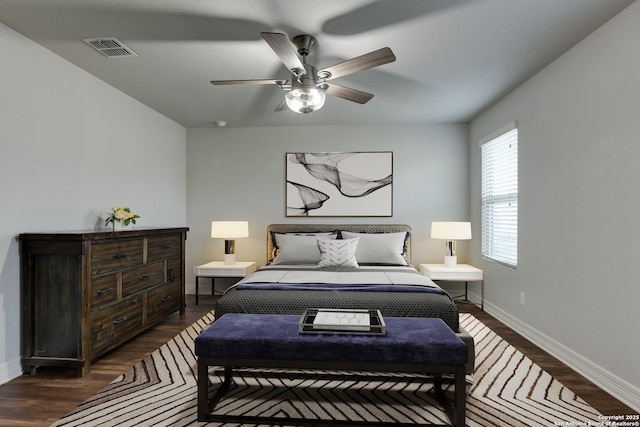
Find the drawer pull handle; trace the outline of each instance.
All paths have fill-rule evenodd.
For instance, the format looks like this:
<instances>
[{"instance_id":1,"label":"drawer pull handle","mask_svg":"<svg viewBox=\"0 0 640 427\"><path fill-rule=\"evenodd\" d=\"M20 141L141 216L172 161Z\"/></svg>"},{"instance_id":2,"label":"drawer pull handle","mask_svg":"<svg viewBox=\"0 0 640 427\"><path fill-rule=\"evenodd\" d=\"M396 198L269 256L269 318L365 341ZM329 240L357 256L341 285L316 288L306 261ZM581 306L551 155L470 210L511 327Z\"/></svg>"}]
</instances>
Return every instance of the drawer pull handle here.
<instances>
[{"instance_id":1,"label":"drawer pull handle","mask_svg":"<svg viewBox=\"0 0 640 427\"><path fill-rule=\"evenodd\" d=\"M171 296L167 296L163 298L162 298L161 302L163 303L168 301L171 300L172 297Z\"/></svg>"},{"instance_id":2,"label":"drawer pull handle","mask_svg":"<svg viewBox=\"0 0 640 427\"><path fill-rule=\"evenodd\" d=\"M120 253L118 254L114 254L113 257L115 259L120 259L128 257L126 253Z\"/></svg>"},{"instance_id":3,"label":"drawer pull handle","mask_svg":"<svg viewBox=\"0 0 640 427\"><path fill-rule=\"evenodd\" d=\"M126 316L124 316L120 318L113 321L113 324L118 325L116 324L120 324L128 320Z\"/></svg>"},{"instance_id":4,"label":"drawer pull handle","mask_svg":"<svg viewBox=\"0 0 640 427\"><path fill-rule=\"evenodd\" d=\"M166 245L162 245L161 248L161 249L166 250L166 249L170 249L170 246Z\"/></svg>"},{"instance_id":5,"label":"drawer pull handle","mask_svg":"<svg viewBox=\"0 0 640 427\"><path fill-rule=\"evenodd\" d=\"M143 275L145 276L141 276L139 280L141 281L145 281L150 279L152 277L149 275Z\"/></svg>"},{"instance_id":6,"label":"drawer pull handle","mask_svg":"<svg viewBox=\"0 0 640 427\"><path fill-rule=\"evenodd\" d=\"M102 295L113 291L113 288L109 287L101 290L99 290L97 291L97 295Z\"/></svg>"},{"instance_id":7,"label":"drawer pull handle","mask_svg":"<svg viewBox=\"0 0 640 427\"><path fill-rule=\"evenodd\" d=\"M175 281L175 270L173 269L169 269L168 272L168 281L171 282Z\"/></svg>"}]
</instances>

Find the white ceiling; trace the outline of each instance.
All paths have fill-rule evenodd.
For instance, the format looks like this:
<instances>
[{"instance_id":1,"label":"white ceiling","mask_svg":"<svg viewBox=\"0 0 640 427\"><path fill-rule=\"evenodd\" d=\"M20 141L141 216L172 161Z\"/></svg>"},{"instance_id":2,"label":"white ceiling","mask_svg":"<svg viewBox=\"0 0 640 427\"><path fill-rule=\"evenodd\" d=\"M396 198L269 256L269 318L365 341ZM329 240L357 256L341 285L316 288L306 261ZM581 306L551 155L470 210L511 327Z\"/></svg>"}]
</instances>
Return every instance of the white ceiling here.
<instances>
[{"instance_id":1,"label":"white ceiling","mask_svg":"<svg viewBox=\"0 0 640 427\"><path fill-rule=\"evenodd\" d=\"M186 127L207 127L222 119L232 127L261 126L393 124L441 122L467 122L536 73L634 1L623 0L315 0L0 0L0 21L99 78ZM273 112L285 93L275 86L212 86L209 80L242 79L290 79L288 71L260 35L261 31L286 33L290 37L303 33L313 35L319 44L307 61L320 69L388 45L396 55L397 61L337 79L332 82L375 94L374 98L364 105L329 96L322 110L304 115L289 111ZM105 58L81 40L92 37L116 37L139 55L131 58ZM56 78L42 69L42 77L55 86Z\"/></svg>"}]
</instances>

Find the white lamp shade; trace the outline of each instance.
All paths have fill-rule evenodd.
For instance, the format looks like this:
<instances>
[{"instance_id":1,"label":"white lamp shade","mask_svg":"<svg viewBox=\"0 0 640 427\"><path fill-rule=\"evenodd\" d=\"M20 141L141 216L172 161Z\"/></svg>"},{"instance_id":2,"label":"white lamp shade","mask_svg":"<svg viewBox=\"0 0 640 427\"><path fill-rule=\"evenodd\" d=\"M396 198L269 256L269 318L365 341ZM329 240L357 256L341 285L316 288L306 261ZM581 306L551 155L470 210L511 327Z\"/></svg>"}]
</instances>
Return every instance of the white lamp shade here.
<instances>
[{"instance_id":1,"label":"white lamp shade","mask_svg":"<svg viewBox=\"0 0 640 427\"><path fill-rule=\"evenodd\" d=\"M471 222L432 222L431 229L431 239L454 240L469 240L472 238L471 229Z\"/></svg>"},{"instance_id":2,"label":"white lamp shade","mask_svg":"<svg viewBox=\"0 0 640 427\"><path fill-rule=\"evenodd\" d=\"M213 221L211 225L211 237L214 238L230 239L245 238L249 236L248 229L248 221Z\"/></svg>"}]
</instances>

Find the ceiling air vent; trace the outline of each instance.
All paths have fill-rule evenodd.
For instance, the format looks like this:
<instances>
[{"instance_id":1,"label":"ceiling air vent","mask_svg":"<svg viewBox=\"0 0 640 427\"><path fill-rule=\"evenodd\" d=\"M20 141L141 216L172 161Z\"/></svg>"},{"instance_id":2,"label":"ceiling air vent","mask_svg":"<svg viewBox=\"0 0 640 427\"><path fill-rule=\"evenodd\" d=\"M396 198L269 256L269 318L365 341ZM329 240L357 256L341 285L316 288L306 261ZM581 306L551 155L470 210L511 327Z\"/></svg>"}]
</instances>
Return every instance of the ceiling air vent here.
<instances>
[{"instance_id":1,"label":"ceiling air vent","mask_svg":"<svg viewBox=\"0 0 640 427\"><path fill-rule=\"evenodd\" d=\"M137 54L114 37L105 37L101 38L91 38L83 39L84 42L88 44L101 53L109 58L138 56Z\"/></svg>"}]
</instances>

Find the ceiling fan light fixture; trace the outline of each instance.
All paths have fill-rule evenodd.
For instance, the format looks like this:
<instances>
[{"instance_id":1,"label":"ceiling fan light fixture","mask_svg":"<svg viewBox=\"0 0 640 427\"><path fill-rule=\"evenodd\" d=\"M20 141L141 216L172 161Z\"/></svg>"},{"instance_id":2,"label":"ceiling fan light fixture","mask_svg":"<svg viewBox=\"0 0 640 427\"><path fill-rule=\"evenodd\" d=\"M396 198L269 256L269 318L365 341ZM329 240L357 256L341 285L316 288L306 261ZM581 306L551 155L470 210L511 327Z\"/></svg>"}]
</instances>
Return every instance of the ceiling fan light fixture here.
<instances>
[{"instance_id":1,"label":"ceiling fan light fixture","mask_svg":"<svg viewBox=\"0 0 640 427\"><path fill-rule=\"evenodd\" d=\"M249 80L214 80L210 82L215 85L246 84L269 85L275 85L286 92L285 99L280 102L274 111L278 112L289 109L297 113L307 114L323 108L326 94L361 104L366 104L374 95L369 93L336 84L326 83L327 80L345 76L397 60L390 48L386 47L368 53L333 65L319 71L312 65L307 63L306 59L316 44L316 39L309 35L298 35L291 40L284 34L280 33L262 32L261 36L272 49L291 73L291 80L273 80L269 79Z\"/></svg>"},{"instance_id":2,"label":"ceiling fan light fixture","mask_svg":"<svg viewBox=\"0 0 640 427\"><path fill-rule=\"evenodd\" d=\"M290 90L285 96L285 100L288 107L293 111L299 113L310 113L319 110L324 105L325 99L325 95L324 91L316 87L298 87Z\"/></svg>"}]
</instances>

